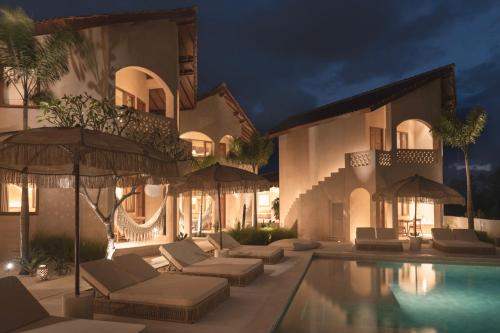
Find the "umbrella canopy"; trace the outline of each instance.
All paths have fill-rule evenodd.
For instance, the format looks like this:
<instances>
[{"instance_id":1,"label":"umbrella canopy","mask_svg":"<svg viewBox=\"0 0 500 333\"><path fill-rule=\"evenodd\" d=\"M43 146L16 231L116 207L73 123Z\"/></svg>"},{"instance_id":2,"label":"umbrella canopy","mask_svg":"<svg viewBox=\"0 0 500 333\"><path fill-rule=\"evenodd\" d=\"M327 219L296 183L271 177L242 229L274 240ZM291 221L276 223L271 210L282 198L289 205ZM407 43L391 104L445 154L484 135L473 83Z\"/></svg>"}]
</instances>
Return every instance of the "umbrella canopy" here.
<instances>
[{"instance_id":1,"label":"umbrella canopy","mask_svg":"<svg viewBox=\"0 0 500 333\"><path fill-rule=\"evenodd\" d=\"M377 200L383 199L390 200L397 197L399 200L406 199L414 200L414 217L413 228L414 232L413 236L417 237L417 202L431 202L443 204L459 204L464 205L465 201L462 195L448 186L431 180L417 174L415 175L396 182L390 185L386 188L374 194L372 199Z\"/></svg>"},{"instance_id":2,"label":"umbrella canopy","mask_svg":"<svg viewBox=\"0 0 500 333\"><path fill-rule=\"evenodd\" d=\"M77 127L67 128L46 127L24 131L10 132L0 136L0 182L19 184L27 182L42 187L73 187L74 175L75 158L79 166L80 180L85 186L94 188L112 186L116 185L116 179L119 179L119 186L126 187L150 181L155 178L156 182L165 182L170 178L178 176L177 164L162 154L136 142L123 137Z\"/></svg>"},{"instance_id":3,"label":"umbrella canopy","mask_svg":"<svg viewBox=\"0 0 500 333\"><path fill-rule=\"evenodd\" d=\"M443 184L428 179L417 174L394 183L373 195L373 200L383 199L390 200L395 197L399 199L411 199L423 202L431 202L445 204L457 204L464 205L465 201L463 196L453 189Z\"/></svg>"},{"instance_id":4,"label":"umbrella canopy","mask_svg":"<svg viewBox=\"0 0 500 333\"><path fill-rule=\"evenodd\" d=\"M201 191L209 193L217 193L218 198L219 218L221 215L221 194L229 193L248 192L267 190L271 187L270 182L265 178L254 173L238 168L215 163L214 165L189 173L183 179L183 183L176 186L174 190L178 192L197 191ZM222 250L222 226L219 222L220 240L220 246Z\"/></svg>"},{"instance_id":5,"label":"umbrella canopy","mask_svg":"<svg viewBox=\"0 0 500 333\"><path fill-rule=\"evenodd\" d=\"M16 132L7 133L0 136L0 182L17 184L22 185L28 183L43 187L73 187L75 204L75 294L79 296L80 290L79 268L80 256L80 234L79 211L80 181L85 185L91 187L105 187L111 185L128 186L146 183L151 181L150 175L165 180L171 177L178 177L178 172L176 163L164 158L163 154L123 137L77 127L71 128L48 127Z\"/></svg>"}]
</instances>

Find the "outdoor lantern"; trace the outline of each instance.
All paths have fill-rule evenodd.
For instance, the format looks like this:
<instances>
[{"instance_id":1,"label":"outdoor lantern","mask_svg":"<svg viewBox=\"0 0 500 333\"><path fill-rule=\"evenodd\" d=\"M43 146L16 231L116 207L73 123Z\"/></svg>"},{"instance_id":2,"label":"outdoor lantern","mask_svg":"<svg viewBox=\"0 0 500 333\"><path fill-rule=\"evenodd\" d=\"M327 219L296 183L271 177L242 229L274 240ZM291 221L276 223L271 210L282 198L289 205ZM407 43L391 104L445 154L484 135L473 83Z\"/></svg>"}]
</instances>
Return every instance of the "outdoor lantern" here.
<instances>
[{"instance_id":1,"label":"outdoor lantern","mask_svg":"<svg viewBox=\"0 0 500 333\"><path fill-rule=\"evenodd\" d=\"M12 262L8 262L5 267L5 269L8 273L10 271L14 268L14 264Z\"/></svg>"},{"instance_id":2,"label":"outdoor lantern","mask_svg":"<svg viewBox=\"0 0 500 333\"><path fill-rule=\"evenodd\" d=\"M36 272L37 278L41 281L49 280L48 279L48 269L47 265L43 264L41 265L39 265Z\"/></svg>"}]
</instances>

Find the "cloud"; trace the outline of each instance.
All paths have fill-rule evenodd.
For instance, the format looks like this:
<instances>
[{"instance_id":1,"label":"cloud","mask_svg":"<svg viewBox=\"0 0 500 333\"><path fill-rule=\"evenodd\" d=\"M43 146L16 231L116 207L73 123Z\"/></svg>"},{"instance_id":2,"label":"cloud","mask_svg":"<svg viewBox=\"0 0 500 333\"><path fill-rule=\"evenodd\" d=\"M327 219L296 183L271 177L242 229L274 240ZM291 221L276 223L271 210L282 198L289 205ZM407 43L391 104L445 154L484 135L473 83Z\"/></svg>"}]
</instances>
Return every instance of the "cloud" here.
<instances>
[{"instance_id":1,"label":"cloud","mask_svg":"<svg viewBox=\"0 0 500 333\"><path fill-rule=\"evenodd\" d=\"M493 170L493 167L491 163L487 163L483 164L471 164L470 166L470 170L472 171L485 172L489 172ZM451 168L455 170L456 171L461 171L465 169L465 165L462 163L463 164L457 163L453 164L448 167Z\"/></svg>"}]
</instances>

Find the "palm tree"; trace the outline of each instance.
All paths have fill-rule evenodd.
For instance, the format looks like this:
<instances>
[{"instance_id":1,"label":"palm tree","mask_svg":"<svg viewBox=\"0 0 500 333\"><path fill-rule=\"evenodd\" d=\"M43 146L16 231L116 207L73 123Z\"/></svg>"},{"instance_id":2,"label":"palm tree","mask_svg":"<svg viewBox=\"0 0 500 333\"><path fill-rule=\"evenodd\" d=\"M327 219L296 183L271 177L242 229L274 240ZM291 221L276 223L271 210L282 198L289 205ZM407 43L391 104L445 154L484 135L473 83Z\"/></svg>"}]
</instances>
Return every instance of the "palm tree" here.
<instances>
[{"instance_id":1,"label":"palm tree","mask_svg":"<svg viewBox=\"0 0 500 333\"><path fill-rule=\"evenodd\" d=\"M71 52L83 44L83 40L77 32L67 29L60 29L52 34L43 37L37 37L35 33L35 25L32 19L21 9L5 9L0 9L0 65L3 81L8 85L12 85L22 99L23 113L23 130L28 129L28 110L29 104L35 94L48 87L69 71L68 59ZM20 250L20 256L25 260L29 258L29 209L28 186L25 182L22 187L20 222L21 243Z\"/></svg>"},{"instance_id":2,"label":"palm tree","mask_svg":"<svg viewBox=\"0 0 500 333\"><path fill-rule=\"evenodd\" d=\"M273 152L273 142L268 136L255 132L248 141L247 141L242 138L236 138L231 144L228 159L241 164L251 165L253 173L257 173L259 168L267 164ZM254 190L253 197L253 227L257 227L257 192Z\"/></svg>"},{"instance_id":3,"label":"palm tree","mask_svg":"<svg viewBox=\"0 0 500 333\"><path fill-rule=\"evenodd\" d=\"M455 112L447 112L440 120L437 125L433 127L432 132L434 136L442 139L445 145L459 149L463 152L464 156L467 190L467 197L466 201L467 207L468 229L474 229L474 218L473 209L472 190L470 170L470 163L469 146L475 143L481 134L486 124L487 116L486 111L479 107L474 107L469 113L465 119L461 119Z\"/></svg>"},{"instance_id":4,"label":"palm tree","mask_svg":"<svg viewBox=\"0 0 500 333\"><path fill-rule=\"evenodd\" d=\"M203 157L199 158L193 158L193 169L197 170L209 167L213 165L218 162L218 158L213 155ZM201 236L202 232L203 207L204 197L204 193L202 190L201 195L200 210L200 214L198 219L197 232L198 236Z\"/></svg>"}]
</instances>

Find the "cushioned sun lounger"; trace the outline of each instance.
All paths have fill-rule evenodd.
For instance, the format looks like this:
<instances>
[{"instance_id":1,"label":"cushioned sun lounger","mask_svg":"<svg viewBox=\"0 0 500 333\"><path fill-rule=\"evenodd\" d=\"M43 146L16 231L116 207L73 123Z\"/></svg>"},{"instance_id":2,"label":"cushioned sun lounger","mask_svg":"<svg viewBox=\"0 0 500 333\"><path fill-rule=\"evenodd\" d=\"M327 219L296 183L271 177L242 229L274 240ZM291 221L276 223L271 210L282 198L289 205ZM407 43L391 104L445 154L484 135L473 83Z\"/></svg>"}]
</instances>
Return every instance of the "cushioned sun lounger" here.
<instances>
[{"instance_id":1,"label":"cushioned sun lounger","mask_svg":"<svg viewBox=\"0 0 500 333\"><path fill-rule=\"evenodd\" d=\"M175 269L184 273L193 275L222 277L228 279L230 284L236 286L246 286L264 271L263 261L259 259L233 258L215 258L211 257L205 253L195 244L190 239L177 242L171 243L160 246L160 251L167 259Z\"/></svg>"},{"instance_id":2,"label":"cushioned sun lounger","mask_svg":"<svg viewBox=\"0 0 500 333\"><path fill-rule=\"evenodd\" d=\"M227 280L214 277L200 277L169 273L161 274L155 271L145 262L137 256L127 255L122 258L118 257L113 261L104 259L88 262L81 264L82 277L96 290L95 305L95 312L157 320L174 321L192 323L229 297L229 285Z\"/></svg>"},{"instance_id":3,"label":"cushioned sun lounger","mask_svg":"<svg viewBox=\"0 0 500 333\"><path fill-rule=\"evenodd\" d=\"M252 245L242 245L227 233L222 233L222 244L224 249L229 249L229 256L236 258L253 258L262 259L265 264L274 264L280 261L284 255L283 249L279 247ZM220 233L214 233L206 235L209 241L216 249L220 249Z\"/></svg>"},{"instance_id":4,"label":"cushioned sun lounger","mask_svg":"<svg viewBox=\"0 0 500 333\"><path fill-rule=\"evenodd\" d=\"M435 248L441 251L451 253L475 254L488 255L494 255L496 252L495 245L479 241L474 230L466 229L455 229L453 230L445 228L433 228L431 230L433 238L432 245Z\"/></svg>"},{"instance_id":5,"label":"cushioned sun lounger","mask_svg":"<svg viewBox=\"0 0 500 333\"><path fill-rule=\"evenodd\" d=\"M89 332L96 333L135 333L144 332L145 325L120 323L103 321L67 318L50 316L49 314L16 277L10 276L0 279L0 333L13 332L54 333L85 333Z\"/></svg>"},{"instance_id":6,"label":"cushioned sun lounger","mask_svg":"<svg viewBox=\"0 0 500 333\"><path fill-rule=\"evenodd\" d=\"M402 241L398 239L394 228L377 228L363 227L361 228L356 228L356 237L355 241L356 249L360 250L379 251L403 251Z\"/></svg>"}]
</instances>

